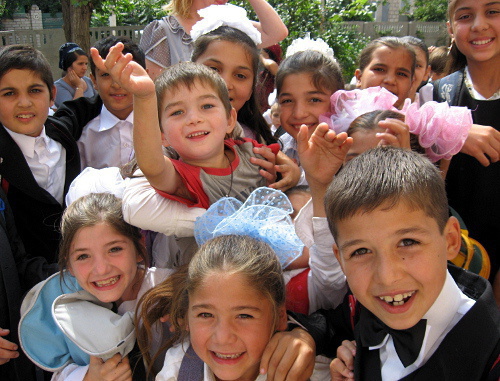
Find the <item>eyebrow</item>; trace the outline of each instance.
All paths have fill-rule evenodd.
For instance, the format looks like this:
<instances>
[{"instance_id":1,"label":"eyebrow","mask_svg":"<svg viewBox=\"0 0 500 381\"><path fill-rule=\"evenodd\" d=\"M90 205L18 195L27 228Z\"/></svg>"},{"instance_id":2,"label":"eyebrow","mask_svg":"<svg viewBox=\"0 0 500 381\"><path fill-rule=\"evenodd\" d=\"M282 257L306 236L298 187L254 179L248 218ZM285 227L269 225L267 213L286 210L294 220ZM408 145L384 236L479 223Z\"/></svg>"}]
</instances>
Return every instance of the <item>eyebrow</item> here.
<instances>
[{"instance_id":1,"label":"eyebrow","mask_svg":"<svg viewBox=\"0 0 500 381\"><path fill-rule=\"evenodd\" d=\"M116 244L123 244L127 242L126 240L115 240L110 242L109 242L104 245L107 246L112 246ZM80 247L82 248L78 248L72 251L71 254L77 253L79 252L88 251L88 248L84 247Z\"/></svg>"},{"instance_id":2,"label":"eyebrow","mask_svg":"<svg viewBox=\"0 0 500 381\"><path fill-rule=\"evenodd\" d=\"M233 311L239 311L246 310L257 311L255 312L261 311L261 309L257 307L253 306L248 306L242 305L244 306L236 306L230 309ZM190 308L193 310L206 309L215 309L215 306L211 304L196 304L198 305L194 305Z\"/></svg>"},{"instance_id":3,"label":"eyebrow","mask_svg":"<svg viewBox=\"0 0 500 381\"><path fill-rule=\"evenodd\" d=\"M319 90L315 90L313 91L309 91L305 93L308 95L317 95L315 94L323 95L327 95L327 93L323 91ZM290 93L282 93L278 96L280 97L285 96L292 96L292 94Z\"/></svg>"},{"instance_id":4,"label":"eyebrow","mask_svg":"<svg viewBox=\"0 0 500 381\"><path fill-rule=\"evenodd\" d=\"M212 94L206 94L198 97L197 100L203 100L201 101L208 99L217 100L219 99L216 95ZM185 102L181 101L178 101L176 102L168 103L165 107L164 109L165 111L169 109L177 106Z\"/></svg>"},{"instance_id":5,"label":"eyebrow","mask_svg":"<svg viewBox=\"0 0 500 381\"><path fill-rule=\"evenodd\" d=\"M207 62L213 62L219 64L224 65L222 61L220 61L214 58L208 58L207 60L202 63L206 65ZM250 67L239 65L241 66L237 66L238 69L247 70L253 72L253 71Z\"/></svg>"},{"instance_id":6,"label":"eyebrow","mask_svg":"<svg viewBox=\"0 0 500 381\"><path fill-rule=\"evenodd\" d=\"M454 13L465 10L469 10L473 8L471 7L461 7L456 9L455 9ZM500 5L500 2L496 1L492 2L491 2L484 5L486 7L494 5Z\"/></svg>"},{"instance_id":7,"label":"eyebrow","mask_svg":"<svg viewBox=\"0 0 500 381\"><path fill-rule=\"evenodd\" d=\"M30 86L29 84L28 89L39 88L44 88L46 87L45 84L41 83L36 83L31 85ZM2 88L1 87L0 91L8 91L17 90L18 88L10 86Z\"/></svg>"},{"instance_id":8,"label":"eyebrow","mask_svg":"<svg viewBox=\"0 0 500 381\"><path fill-rule=\"evenodd\" d=\"M419 227L416 226L414 227L405 228L397 230L393 233L393 235L402 236L412 233L416 233L424 235L430 235L429 230ZM365 241L361 239L355 239L346 242L339 246L339 250L342 251L351 246L363 244Z\"/></svg>"}]
</instances>

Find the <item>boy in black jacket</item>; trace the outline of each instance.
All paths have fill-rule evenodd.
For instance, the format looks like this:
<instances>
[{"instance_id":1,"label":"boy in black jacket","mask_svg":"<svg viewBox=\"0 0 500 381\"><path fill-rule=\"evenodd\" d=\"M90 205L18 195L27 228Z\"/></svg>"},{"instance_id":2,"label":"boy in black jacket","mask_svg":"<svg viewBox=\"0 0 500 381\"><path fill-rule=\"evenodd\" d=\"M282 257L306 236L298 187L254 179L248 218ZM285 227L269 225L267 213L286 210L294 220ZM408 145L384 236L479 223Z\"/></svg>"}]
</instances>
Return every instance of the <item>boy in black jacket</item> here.
<instances>
[{"instance_id":1,"label":"boy in black jacket","mask_svg":"<svg viewBox=\"0 0 500 381\"><path fill-rule=\"evenodd\" d=\"M53 104L55 89L49 64L41 52L28 45L9 45L0 50L0 174L2 187L6 192L13 211L18 232L29 254L33 256L44 256L50 264L57 262L57 249L60 237L58 230L59 220L64 207L64 197L72 180L80 173L80 160L76 140L80 137L83 126L97 114L89 108L80 110L76 113L63 108L53 117L48 116L49 107ZM95 99L96 107L98 111L101 105L100 100Z\"/></svg>"},{"instance_id":2,"label":"boy in black jacket","mask_svg":"<svg viewBox=\"0 0 500 381\"><path fill-rule=\"evenodd\" d=\"M498 379L500 346L500 314L493 298L491 287L485 279L453 266L448 267L447 262L458 253L461 239L458 221L448 215L448 206L442 178L434 166L424 157L406 150L384 147L366 152L347 164L333 180L325 196L326 213L330 229L335 239L334 252L342 267L352 292L341 306L332 311L319 311L309 317L297 316L297 320L303 324L315 339L318 354L335 355L335 351L342 340L356 340L356 354L354 364L354 375L357 380L469 380Z\"/></svg>"}]
</instances>

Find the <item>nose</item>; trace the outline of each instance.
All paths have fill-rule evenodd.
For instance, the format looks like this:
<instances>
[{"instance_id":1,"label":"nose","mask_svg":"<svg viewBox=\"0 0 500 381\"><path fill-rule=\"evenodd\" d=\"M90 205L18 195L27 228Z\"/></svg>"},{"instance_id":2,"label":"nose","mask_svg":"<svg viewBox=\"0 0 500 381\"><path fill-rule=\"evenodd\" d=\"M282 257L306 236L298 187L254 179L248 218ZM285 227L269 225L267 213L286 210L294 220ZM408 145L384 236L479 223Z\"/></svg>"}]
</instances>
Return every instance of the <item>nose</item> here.
<instances>
[{"instance_id":1,"label":"nose","mask_svg":"<svg viewBox=\"0 0 500 381\"><path fill-rule=\"evenodd\" d=\"M214 328L215 328L212 336L215 343L221 345L233 344L236 340L236 336L232 327L231 323L226 319L218 319L218 320Z\"/></svg>"},{"instance_id":2,"label":"nose","mask_svg":"<svg viewBox=\"0 0 500 381\"><path fill-rule=\"evenodd\" d=\"M382 253L377 256L377 260L375 264L375 272L378 283L386 286L390 286L396 284L403 276L404 270L403 265L405 259L394 253L387 253Z\"/></svg>"},{"instance_id":3,"label":"nose","mask_svg":"<svg viewBox=\"0 0 500 381\"><path fill-rule=\"evenodd\" d=\"M103 256L94 256L93 269L94 274L99 275L106 275L109 271L110 265L107 259Z\"/></svg>"},{"instance_id":4,"label":"nose","mask_svg":"<svg viewBox=\"0 0 500 381\"><path fill-rule=\"evenodd\" d=\"M232 90L234 87L231 74L229 73L221 72L220 75L223 79L227 86L228 90Z\"/></svg>"},{"instance_id":5,"label":"nose","mask_svg":"<svg viewBox=\"0 0 500 381\"><path fill-rule=\"evenodd\" d=\"M115 89L118 89L122 87L117 83L118 82L112 81L112 82L111 87Z\"/></svg>"},{"instance_id":6,"label":"nose","mask_svg":"<svg viewBox=\"0 0 500 381\"><path fill-rule=\"evenodd\" d=\"M293 116L297 119L301 119L307 116L307 111L305 105L301 102L299 101L295 103L293 107Z\"/></svg>"},{"instance_id":7,"label":"nose","mask_svg":"<svg viewBox=\"0 0 500 381\"><path fill-rule=\"evenodd\" d=\"M479 14L478 13L474 19L473 24L471 29L474 31L483 31L488 29L489 25L487 20L483 15Z\"/></svg>"},{"instance_id":8,"label":"nose","mask_svg":"<svg viewBox=\"0 0 500 381\"><path fill-rule=\"evenodd\" d=\"M396 81L396 73L389 71L388 71L384 78L384 83L388 85L394 85Z\"/></svg>"},{"instance_id":9,"label":"nose","mask_svg":"<svg viewBox=\"0 0 500 381\"><path fill-rule=\"evenodd\" d=\"M193 107L192 109L187 112L187 123L190 124L196 124L200 122L201 122L202 118L201 119L201 114L197 109Z\"/></svg>"},{"instance_id":10,"label":"nose","mask_svg":"<svg viewBox=\"0 0 500 381\"><path fill-rule=\"evenodd\" d=\"M18 98L18 105L21 107L28 107L32 105L32 102L28 94L20 94Z\"/></svg>"}]
</instances>

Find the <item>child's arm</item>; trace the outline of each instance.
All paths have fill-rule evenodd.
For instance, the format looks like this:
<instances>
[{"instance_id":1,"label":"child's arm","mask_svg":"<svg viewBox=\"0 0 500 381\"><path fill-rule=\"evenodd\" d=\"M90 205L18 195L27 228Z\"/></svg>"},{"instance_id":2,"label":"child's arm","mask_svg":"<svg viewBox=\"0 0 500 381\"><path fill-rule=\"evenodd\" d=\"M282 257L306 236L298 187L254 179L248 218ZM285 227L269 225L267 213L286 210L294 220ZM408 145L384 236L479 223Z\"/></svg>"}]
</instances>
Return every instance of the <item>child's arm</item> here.
<instances>
[{"instance_id":1,"label":"child's arm","mask_svg":"<svg viewBox=\"0 0 500 381\"><path fill-rule=\"evenodd\" d=\"M255 12L260 22L253 22L254 26L261 32L262 41L258 48L264 48L275 44L286 38L288 34L288 30L279 16L272 6L266 0L248 0Z\"/></svg>"},{"instance_id":2,"label":"child's arm","mask_svg":"<svg viewBox=\"0 0 500 381\"><path fill-rule=\"evenodd\" d=\"M19 356L18 348L17 344L0 337L0 366ZM8 335L10 331L8 329L4 329L0 328L0 336L4 336Z\"/></svg>"},{"instance_id":3,"label":"child's arm","mask_svg":"<svg viewBox=\"0 0 500 381\"><path fill-rule=\"evenodd\" d=\"M123 88L134 95L134 124L133 135L135 155L139 166L153 187L170 194L178 194L182 184L181 178L177 173L170 159L164 156L162 151L161 134L159 124L155 86L145 69L133 61L130 53L123 55L123 44L119 43L110 49L109 53L104 61L95 48L91 48L91 54L97 68L108 71L114 80Z\"/></svg>"},{"instance_id":4,"label":"child's arm","mask_svg":"<svg viewBox=\"0 0 500 381\"><path fill-rule=\"evenodd\" d=\"M488 166L492 163L497 162L500 158L500 131L495 130L493 127L473 124L462 148L460 152L467 154L474 157L484 166Z\"/></svg>"},{"instance_id":5,"label":"child's arm","mask_svg":"<svg viewBox=\"0 0 500 381\"><path fill-rule=\"evenodd\" d=\"M340 381L344 380L349 381L354 381L354 359L356 352L356 345L355 341L344 340L341 345L337 350L337 357L331 362L330 367L331 381Z\"/></svg>"},{"instance_id":6,"label":"child's arm","mask_svg":"<svg viewBox=\"0 0 500 381\"><path fill-rule=\"evenodd\" d=\"M120 354L116 354L105 362L103 362L99 357L90 356L90 363L88 371L83 381L114 380L118 380L122 381L132 380L132 372L130 366L128 357L122 358Z\"/></svg>"}]
</instances>

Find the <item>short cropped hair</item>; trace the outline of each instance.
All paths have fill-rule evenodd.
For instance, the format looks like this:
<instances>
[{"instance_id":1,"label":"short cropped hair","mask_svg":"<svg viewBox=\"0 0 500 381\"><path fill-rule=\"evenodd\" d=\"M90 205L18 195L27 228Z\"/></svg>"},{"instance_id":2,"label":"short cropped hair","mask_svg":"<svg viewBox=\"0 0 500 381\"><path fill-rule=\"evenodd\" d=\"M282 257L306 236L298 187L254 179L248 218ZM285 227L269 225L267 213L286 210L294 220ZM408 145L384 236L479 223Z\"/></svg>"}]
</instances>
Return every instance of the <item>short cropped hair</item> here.
<instances>
[{"instance_id":1,"label":"short cropped hair","mask_svg":"<svg viewBox=\"0 0 500 381\"><path fill-rule=\"evenodd\" d=\"M402 202L415 210L422 210L430 217L435 219L442 233L449 217L448 203L443 179L437 168L424 156L409 150L388 146L375 148L367 151L348 162L345 166L335 177L329 187L325 196L325 209L330 230L336 240L338 236L337 223L352 217L358 213L370 213L382 205L389 209Z\"/></svg>"},{"instance_id":2,"label":"short cropped hair","mask_svg":"<svg viewBox=\"0 0 500 381\"><path fill-rule=\"evenodd\" d=\"M45 57L41 52L30 45L17 44L6 46L0 50L0 80L9 71L13 69L24 70L28 70L33 72L38 75L47 86L49 91L50 98L53 99L54 96L53 91L53 78L51 68L49 63Z\"/></svg>"},{"instance_id":3,"label":"short cropped hair","mask_svg":"<svg viewBox=\"0 0 500 381\"><path fill-rule=\"evenodd\" d=\"M222 78L218 73L204 65L191 62L182 62L165 69L155 81L156 92L158 105L159 115L161 121L161 111L163 107L162 103L164 94L168 91L176 91L181 87L187 87L189 92L195 86L197 82L207 85L214 89L217 95L223 103L228 118L232 108L226 84Z\"/></svg>"},{"instance_id":4,"label":"short cropped hair","mask_svg":"<svg viewBox=\"0 0 500 381\"><path fill-rule=\"evenodd\" d=\"M95 42L94 48L98 50L100 56L105 59L109 52L110 48L120 42L124 44L123 54L129 53L133 55L133 60L139 64L144 68L146 68L146 61L144 52L140 49L138 45L130 39L125 37L110 36ZM91 74L95 76L95 72L96 66L92 59L90 61Z\"/></svg>"}]
</instances>

